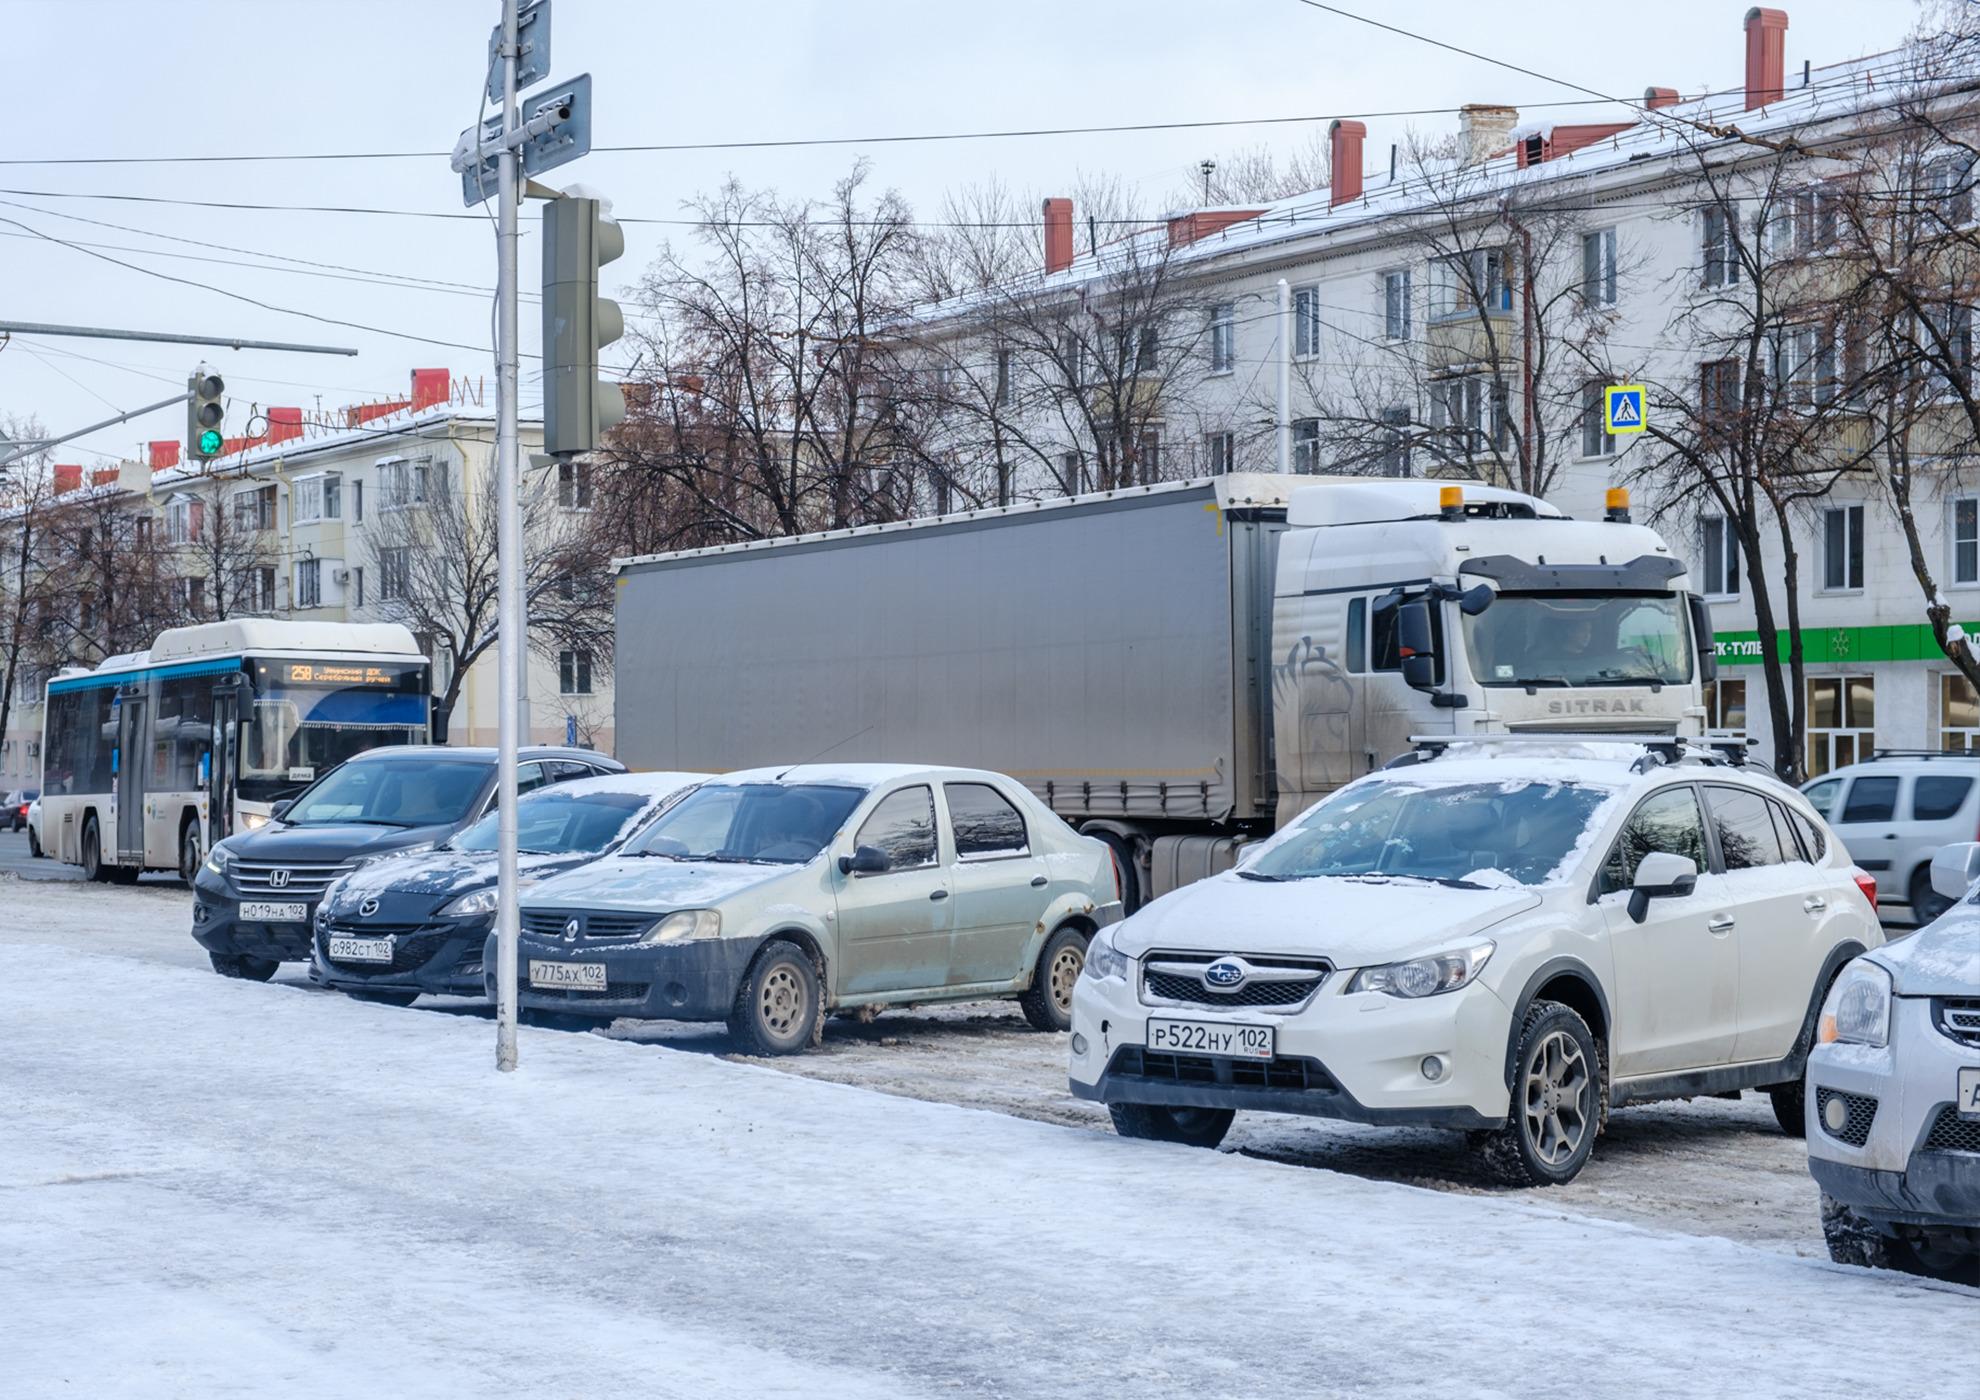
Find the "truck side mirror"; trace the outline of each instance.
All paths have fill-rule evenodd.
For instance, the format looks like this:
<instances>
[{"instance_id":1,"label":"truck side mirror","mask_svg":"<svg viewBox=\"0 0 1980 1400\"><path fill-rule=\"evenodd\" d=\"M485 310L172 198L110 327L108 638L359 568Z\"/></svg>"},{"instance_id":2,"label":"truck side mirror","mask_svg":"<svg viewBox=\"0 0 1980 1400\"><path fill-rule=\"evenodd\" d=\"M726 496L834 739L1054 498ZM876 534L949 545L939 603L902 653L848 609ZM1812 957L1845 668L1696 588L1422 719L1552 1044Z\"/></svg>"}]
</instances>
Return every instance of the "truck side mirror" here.
<instances>
[{"instance_id":1,"label":"truck side mirror","mask_svg":"<svg viewBox=\"0 0 1980 1400\"><path fill-rule=\"evenodd\" d=\"M852 855L839 856L838 867L842 874L857 875L885 873L892 865L886 852L880 848L869 845L860 845Z\"/></svg>"},{"instance_id":2,"label":"truck side mirror","mask_svg":"<svg viewBox=\"0 0 1980 1400\"><path fill-rule=\"evenodd\" d=\"M1647 916L1649 901L1653 898L1688 896L1695 891L1698 875L1697 865L1692 858L1667 852L1652 852L1643 856L1638 865L1628 904L1628 912L1633 922L1642 923Z\"/></svg>"},{"instance_id":3,"label":"truck side mirror","mask_svg":"<svg viewBox=\"0 0 1980 1400\"><path fill-rule=\"evenodd\" d=\"M1940 849L1932 858L1930 879L1934 891L1943 897L1957 901L1964 898L1975 879L1980 879L1980 843L1952 843Z\"/></svg>"},{"instance_id":4,"label":"truck side mirror","mask_svg":"<svg viewBox=\"0 0 1980 1400\"><path fill-rule=\"evenodd\" d=\"M1426 602L1418 600L1402 603L1398 608L1397 637L1404 680L1414 689L1425 691L1434 690L1436 657L1432 633L1430 605Z\"/></svg>"},{"instance_id":5,"label":"truck side mirror","mask_svg":"<svg viewBox=\"0 0 1980 1400\"><path fill-rule=\"evenodd\" d=\"M1700 596L1693 594L1687 596L1699 668L1700 683L1713 681L1716 677L1716 648L1709 604Z\"/></svg>"},{"instance_id":6,"label":"truck side mirror","mask_svg":"<svg viewBox=\"0 0 1980 1400\"><path fill-rule=\"evenodd\" d=\"M1435 657L1423 655L1414 655L1402 658L1401 669L1406 683L1412 688L1421 691L1431 691L1435 689Z\"/></svg>"}]
</instances>

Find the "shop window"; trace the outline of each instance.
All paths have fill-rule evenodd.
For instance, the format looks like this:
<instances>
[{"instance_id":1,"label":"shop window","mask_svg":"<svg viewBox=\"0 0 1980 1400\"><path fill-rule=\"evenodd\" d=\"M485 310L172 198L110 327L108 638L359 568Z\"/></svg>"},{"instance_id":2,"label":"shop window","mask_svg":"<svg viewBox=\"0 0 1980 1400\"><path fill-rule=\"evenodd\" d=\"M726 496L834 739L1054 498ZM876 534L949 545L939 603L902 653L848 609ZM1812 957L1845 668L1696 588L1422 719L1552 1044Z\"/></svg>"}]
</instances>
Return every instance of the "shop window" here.
<instances>
[{"instance_id":1,"label":"shop window","mask_svg":"<svg viewBox=\"0 0 1980 1400\"><path fill-rule=\"evenodd\" d=\"M1807 725L1807 775L1813 777L1870 757L1874 750L1875 711L1874 678L1867 676L1809 678L1806 682Z\"/></svg>"},{"instance_id":2,"label":"shop window","mask_svg":"<svg viewBox=\"0 0 1980 1400\"><path fill-rule=\"evenodd\" d=\"M1957 752L1980 750L1980 699L1971 683L1960 673L1945 673L1940 676L1940 743L1943 750Z\"/></svg>"}]
</instances>

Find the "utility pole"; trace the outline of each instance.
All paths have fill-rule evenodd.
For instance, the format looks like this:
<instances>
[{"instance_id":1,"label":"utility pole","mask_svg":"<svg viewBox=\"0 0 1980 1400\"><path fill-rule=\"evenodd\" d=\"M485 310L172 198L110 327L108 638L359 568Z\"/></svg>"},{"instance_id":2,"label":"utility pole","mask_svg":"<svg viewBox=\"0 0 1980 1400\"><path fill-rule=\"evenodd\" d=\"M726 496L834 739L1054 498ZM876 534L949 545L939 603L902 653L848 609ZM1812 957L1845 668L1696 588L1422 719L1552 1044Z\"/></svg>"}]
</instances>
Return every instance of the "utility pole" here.
<instances>
[{"instance_id":1,"label":"utility pole","mask_svg":"<svg viewBox=\"0 0 1980 1400\"><path fill-rule=\"evenodd\" d=\"M497 345L498 639L498 869L496 997L498 1071L513 1071L517 1064L518 824L518 753L520 738L521 669L524 657L518 422L518 233L519 153L507 141L517 124L518 0L503 0L497 60L501 69L502 108L497 191L498 214Z\"/></svg>"}]
</instances>

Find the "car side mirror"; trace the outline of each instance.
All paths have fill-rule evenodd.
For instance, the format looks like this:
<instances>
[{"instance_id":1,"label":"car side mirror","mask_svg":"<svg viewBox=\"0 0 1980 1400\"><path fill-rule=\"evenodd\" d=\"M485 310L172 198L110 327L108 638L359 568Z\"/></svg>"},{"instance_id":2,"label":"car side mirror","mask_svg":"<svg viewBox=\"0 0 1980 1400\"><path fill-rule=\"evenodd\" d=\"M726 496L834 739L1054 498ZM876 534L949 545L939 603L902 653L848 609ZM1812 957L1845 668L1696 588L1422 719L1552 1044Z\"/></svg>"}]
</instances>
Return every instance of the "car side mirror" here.
<instances>
[{"instance_id":1,"label":"car side mirror","mask_svg":"<svg viewBox=\"0 0 1980 1400\"><path fill-rule=\"evenodd\" d=\"M1689 896L1695 891L1698 875L1697 864L1692 858L1665 852L1650 852L1639 862L1628 905L1628 912L1633 922L1642 923L1647 916L1649 901L1654 898Z\"/></svg>"},{"instance_id":2,"label":"car side mirror","mask_svg":"<svg viewBox=\"0 0 1980 1400\"><path fill-rule=\"evenodd\" d=\"M885 851L875 846L861 845L850 855L841 855L838 860L838 868L842 874L859 875L884 873L892 867L890 859Z\"/></svg>"},{"instance_id":3,"label":"car side mirror","mask_svg":"<svg viewBox=\"0 0 1980 1400\"><path fill-rule=\"evenodd\" d=\"M1931 864L1931 883L1934 891L1943 897L1957 901L1964 898L1975 880L1980 877L1980 843L1967 842L1947 845L1936 853Z\"/></svg>"},{"instance_id":4,"label":"car side mirror","mask_svg":"<svg viewBox=\"0 0 1980 1400\"><path fill-rule=\"evenodd\" d=\"M294 804L293 799L284 799L275 802L271 805L270 814L271 820L280 820Z\"/></svg>"}]
</instances>

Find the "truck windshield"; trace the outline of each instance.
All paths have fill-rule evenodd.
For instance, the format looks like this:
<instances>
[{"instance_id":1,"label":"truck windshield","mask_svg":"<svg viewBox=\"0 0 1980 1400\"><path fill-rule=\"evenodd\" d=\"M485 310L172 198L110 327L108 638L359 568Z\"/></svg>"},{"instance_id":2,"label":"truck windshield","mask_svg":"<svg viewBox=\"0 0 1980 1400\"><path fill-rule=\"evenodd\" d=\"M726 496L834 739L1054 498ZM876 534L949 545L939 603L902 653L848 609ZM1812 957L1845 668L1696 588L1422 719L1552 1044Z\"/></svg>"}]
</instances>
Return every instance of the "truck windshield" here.
<instances>
[{"instance_id":1,"label":"truck windshield","mask_svg":"<svg viewBox=\"0 0 1980 1400\"><path fill-rule=\"evenodd\" d=\"M471 812L491 771L488 765L468 760L382 756L376 759L345 764L306 791L282 818L287 824L305 826L356 824L406 828L459 823Z\"/></svg>"},{"instance_id":2,"label":"truck windshield","mask_svg":"<svg viewBox=\"0 0 1980 1400\"><path fill-rule=\"evenodd\" d=\"M302 661L257 658L249 666L253 689L252 718L244 717L241 750L241 779L277 792L284 783L292 789L357 754L385 745L425 741L428 709L427 667L418 663Z\"/></svg>"},{"instance_id":3,"label":"truck windshield","mask_svg":"<svg viewBox=\"0 0 1980 1400\"><path fill-rule=\"evenodd\" d=\"M1690 681L1693 661L1684 597L1676 594L1500 594L1480 615L1464 617L1464 637L1475 679L1486 687L1680 685Z\"/></svg>"},{"instance_id":4,"label":"truck windshield","mask_svg":"<svg viewBox=\"0 0 1980 1400\"><path fill-rule=\"evenodd\" d=\"M750 784L703 786L663 816L628 849L628 854L702 860L800 864L810 861L830 842L866 794L865 789L833 784Z\"/></svg>"},{"instance_id":5,"label":"truck windshield","mask_svg":"<svg viewBox=\"0 0 1980 1400\"><path fill-rule=\"evenodd\" d=\"M1321 878L1411 878L1469 887L1542 884L1570 873L1564 868L1589 829L1596 810L1614 794L1610 787L1574 782L1515 781L1424 786L1393 781L1350 786L1317 804L1277 842L1237 873L1259 881Z\"/></svg>"}]
</instances>

